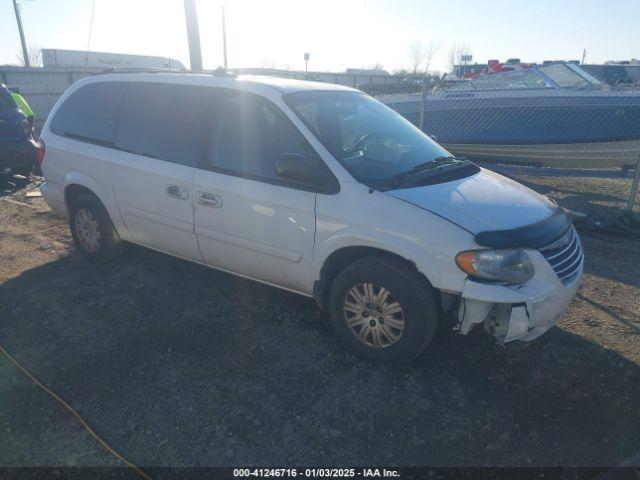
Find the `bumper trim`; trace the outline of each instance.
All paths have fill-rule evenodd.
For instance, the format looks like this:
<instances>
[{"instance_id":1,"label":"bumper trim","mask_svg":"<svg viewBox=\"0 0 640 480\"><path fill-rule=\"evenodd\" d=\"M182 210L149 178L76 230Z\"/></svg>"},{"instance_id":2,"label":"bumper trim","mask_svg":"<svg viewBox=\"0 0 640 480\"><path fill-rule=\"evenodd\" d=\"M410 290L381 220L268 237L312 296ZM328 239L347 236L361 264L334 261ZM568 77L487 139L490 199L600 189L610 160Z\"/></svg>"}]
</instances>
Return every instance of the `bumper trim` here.
<instances>
[{"instance_id":1,"label":"bumper trim","mask_svg":"<svg viewBox=\"0 0 640 480\"><path fill-rule=\"evenodd\" d=\"M51 209L57 213L64 216L68 214L64 196L64 188L60 185L47 181L43 183L39 187L44 199Z\"/></svg>"}]
</instances>

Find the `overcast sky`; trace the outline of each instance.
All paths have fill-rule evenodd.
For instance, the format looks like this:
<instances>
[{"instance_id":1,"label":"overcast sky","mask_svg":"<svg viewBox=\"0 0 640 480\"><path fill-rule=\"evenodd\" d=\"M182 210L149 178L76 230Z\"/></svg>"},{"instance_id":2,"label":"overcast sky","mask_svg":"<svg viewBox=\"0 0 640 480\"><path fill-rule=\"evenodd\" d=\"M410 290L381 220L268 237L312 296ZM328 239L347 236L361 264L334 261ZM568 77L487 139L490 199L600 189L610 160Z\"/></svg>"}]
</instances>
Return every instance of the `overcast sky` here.
<instances>
[{"instance_id":1,"label":"overcast sky","mask_svg":"<svg viewBox=\"0 0 640 480\"><path fill-rule=\"evenodd\" d=\"M321 0L197 0L204 68L214 68L222 64L221 29L221 5L226 4L229 67L270 67L304 69L303 53L307 51L311 53L310 69L341 71L348 67L368 67L379 63L389 70L410 67L406 48L414 41L437 43L441 47L432 64L436 70L445 71L448 65L448 52L454 44L469 46L475 60L482 63L491 58L505 59L516 56L524 61L541 61L547 59L581 59L583 48L587 48L587 62L640 58L640 0ZM95 0L95 12L89 50L175 57L188 67L189 61L182 0ZM36 47L86 50L93 0L20 0L27 43ZM11 0L0 0L0 64L17 62L20 44Z\"/></svg>"}]
</instances>

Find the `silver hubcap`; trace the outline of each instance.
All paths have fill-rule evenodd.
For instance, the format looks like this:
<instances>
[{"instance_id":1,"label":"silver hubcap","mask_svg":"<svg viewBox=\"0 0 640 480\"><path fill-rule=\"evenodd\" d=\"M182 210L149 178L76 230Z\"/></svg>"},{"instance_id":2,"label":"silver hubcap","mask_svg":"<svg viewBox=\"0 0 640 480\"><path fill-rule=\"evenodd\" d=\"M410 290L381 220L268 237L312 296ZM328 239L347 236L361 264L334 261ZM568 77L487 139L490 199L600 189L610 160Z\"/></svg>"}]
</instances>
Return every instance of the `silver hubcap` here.
<instances>
[{"instance_id":1,"label":"silver hubcap","mask_svg":"<svg viewBox=\"0 0 640 480\"><path fill-rule=\"evenodd\" d=\"M364 283L355 286L347 293L343 310L346 322L350 330L362 343L375 348L384 348L392 345L399 341L405 329L404 313L400 304L386 288L370 283Z\"/></svg>"},{"instance_id":2,"label":"silver hubcap","mask_svg":"<svg viewBox=\"0 0 640 480\"><path fill-rule=\"evenodd\" d=\"M84 249L91 253L97 252L100 248L101 234L99 223L91 211L87 209L79 209L76 213L74 221L75 229L78 240Z\"/></svg>"}]
</instances>

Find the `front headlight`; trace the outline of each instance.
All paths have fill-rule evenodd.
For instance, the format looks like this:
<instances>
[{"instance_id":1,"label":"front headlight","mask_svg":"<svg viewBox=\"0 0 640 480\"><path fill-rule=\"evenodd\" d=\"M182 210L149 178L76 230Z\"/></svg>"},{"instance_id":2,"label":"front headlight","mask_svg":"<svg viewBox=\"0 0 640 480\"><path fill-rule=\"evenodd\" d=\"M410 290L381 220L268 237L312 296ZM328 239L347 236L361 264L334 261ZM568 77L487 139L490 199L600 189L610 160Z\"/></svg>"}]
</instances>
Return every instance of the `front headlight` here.
<instances>
[{"instance_id":1,"label":"front headlight","mask_svg":"<svg viewBox=\"0 0 640 480\"><path fill-rule=\"evenodd\" d=\"M457 254L455 259L458 267L471 276L487 280L505 282L511 284L520 284L525 282L533 276L534 272L534 267L529 257L523 250L517 249L506 249L502 250L480 250L464 251Z\"/></svg>"}]
</instances>

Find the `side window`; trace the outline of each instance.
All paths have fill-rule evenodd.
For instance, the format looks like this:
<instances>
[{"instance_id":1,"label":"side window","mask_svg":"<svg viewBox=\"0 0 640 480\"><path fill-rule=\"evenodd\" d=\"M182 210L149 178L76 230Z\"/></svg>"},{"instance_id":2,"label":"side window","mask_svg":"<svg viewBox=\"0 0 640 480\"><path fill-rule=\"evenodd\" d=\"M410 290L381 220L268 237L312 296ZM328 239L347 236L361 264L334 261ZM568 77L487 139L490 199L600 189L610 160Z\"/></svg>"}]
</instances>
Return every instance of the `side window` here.
<instances>
[{"instance_id":1,"label":"side window","mask_svg":"<svg viewBox=\"0 0 640 480\"><path fill-rule=\"evenodd\" d=\"M283 181L276 173L276 164L286 153L296 153L305 155L315 160L320 167L321 161L286 117L277 107L253 94L235 93L230 95L225 94L219 96L217 131L214 137L213 146L209 166L245 176L263 179Z\"/></svg>"},{"instance_id":2,"label":"side window","mask_svg":"<svg viewBox=\"0 0 640 480\"><path fill-rule=\"evenodd\" d=\"M126 85L121 82L101 82L87 85L73 92L60 107L52 120L51 126L52 132L98 143L111 144L114 140L116 124L116 116L121 104Z\"/></svg>"},{"instance_id":3,"label":"side window","mask_svg":"<svg viewBox=\"0 0 640 480\"><path fill-rule=\"evenodd\" d=\"M115 147L130 152L188 166L197 166L202 155L205 144L204 132L206 119L209 112L209 101L211 97L211 89L204 87L159 83L137 83L130 83L126 93L118 122L118 129L115 141Z\"/></svg>"}]
</instances>

